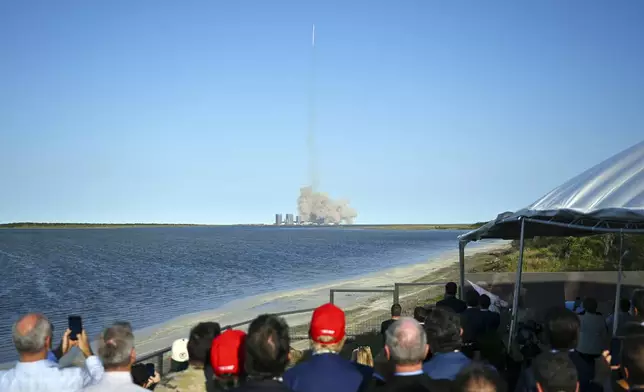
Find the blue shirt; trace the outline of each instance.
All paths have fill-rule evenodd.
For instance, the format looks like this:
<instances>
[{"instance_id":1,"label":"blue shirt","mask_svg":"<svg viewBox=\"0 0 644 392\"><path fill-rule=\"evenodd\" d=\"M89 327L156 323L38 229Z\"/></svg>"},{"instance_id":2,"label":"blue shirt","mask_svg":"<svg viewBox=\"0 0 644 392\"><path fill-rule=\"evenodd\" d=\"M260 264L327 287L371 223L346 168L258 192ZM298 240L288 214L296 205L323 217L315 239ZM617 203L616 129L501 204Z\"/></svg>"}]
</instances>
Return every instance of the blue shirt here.
<instances>
[{"instance_id":1,"label":"blue shirt","mask_svg":"<svg viewBox=\"0 0 644 392\"><path fill-rule=\"evenodd\" d=\"M441 353L434 354L432 358L423 365L423 371L431 378L436 380L441 379L454 380L461 369L470 364L473 361L458 350L453 352Z\"/></svg>"},{"instance_id":2,"label":"blue shirt","mask_svg":"<svg viewBox=\"0 0 644 392\"><path fill-rule=\"evenodd\" d=\"M371 379L373 373L373 369L347 360L336 354L328 353L324 354L314 355L308 360L294 367L286 372L283 376L284 384L296 392L356 392L364 388Z\"/></svg>"},{"instance_id":3,"label":"blue shirt","mask_svg":"<svg viewBox=\"0 0 644 392\"><path fill-rule=\"evenodd\" d=\"M18 362L15 367L9 370L0 372L0 391L5 392L70 392L81 391L83 388L96 383L102 378L104 371L101 361L95 356L91 356L86 359L84 368L74 367L60 369L57 364L46 359L34 362Z\"/></svg>"}]
</instances>

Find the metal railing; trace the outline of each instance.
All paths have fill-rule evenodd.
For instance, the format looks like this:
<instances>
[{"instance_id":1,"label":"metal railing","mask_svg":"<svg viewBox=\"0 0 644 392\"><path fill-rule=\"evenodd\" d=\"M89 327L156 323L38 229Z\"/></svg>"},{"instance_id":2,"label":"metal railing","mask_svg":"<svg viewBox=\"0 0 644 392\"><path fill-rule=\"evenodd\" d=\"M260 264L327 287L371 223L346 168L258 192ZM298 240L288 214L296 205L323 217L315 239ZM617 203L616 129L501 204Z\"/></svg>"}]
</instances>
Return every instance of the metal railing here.
<instances>
[{"instance_id":1,"label":"metal railing","mask_svg":"<svg viewBox=\"0 0 644 392\"><path fill-rule=\"evenodd\" d=\"M330 303L334 303L336 293L372 293L391 294L393 303L399 303L400 299L400 290L402 287L415 286L433 286L444 285L444 282L436 282L434 283L394 283L394 289L330 289L329 296ZM347 316L346 331L346 336L350 338L354 338L362 334L379 330L381 322L389 318L388 313L384 312L382 316L377 316L358 321L350 321L353 316L350 312ZM171 351L171 347L165 347L165 348L141 355L137 359L137 363L154 363L157 370L162 376L166 374L170 371L170 361L164 359ZM309 323L290 326L289 333L292 342L300 340L308 340L308 333ZM280 317L308 313L312 313L315 308L272 313ZM222 330L237 328L250 324L253 320L252 319L224 326Z\"/></svg>"}]
</instances>

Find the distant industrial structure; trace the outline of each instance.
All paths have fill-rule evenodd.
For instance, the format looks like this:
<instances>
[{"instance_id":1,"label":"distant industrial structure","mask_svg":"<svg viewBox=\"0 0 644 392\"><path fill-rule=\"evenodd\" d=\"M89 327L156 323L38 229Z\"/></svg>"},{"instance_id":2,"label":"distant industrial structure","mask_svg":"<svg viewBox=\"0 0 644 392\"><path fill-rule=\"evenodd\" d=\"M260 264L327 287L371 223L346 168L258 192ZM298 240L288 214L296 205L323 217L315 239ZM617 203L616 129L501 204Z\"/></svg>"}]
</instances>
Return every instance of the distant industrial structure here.
<instances>
[{"instance_id":1,"label":"distant industrial structure","mask_svg":"<svg viewBox=\"0 0 644 392\"><path fill-rule=\"evenodd\" d=\"M283 215L278 213L279 214L275 214L275 221L274 225L279 226L285 225L288 226L299 225L303 224L303 223L300 216L295 216L294 214L290 213L285 214L285 218L283 220Z\"/></svg>"}]
</instances>

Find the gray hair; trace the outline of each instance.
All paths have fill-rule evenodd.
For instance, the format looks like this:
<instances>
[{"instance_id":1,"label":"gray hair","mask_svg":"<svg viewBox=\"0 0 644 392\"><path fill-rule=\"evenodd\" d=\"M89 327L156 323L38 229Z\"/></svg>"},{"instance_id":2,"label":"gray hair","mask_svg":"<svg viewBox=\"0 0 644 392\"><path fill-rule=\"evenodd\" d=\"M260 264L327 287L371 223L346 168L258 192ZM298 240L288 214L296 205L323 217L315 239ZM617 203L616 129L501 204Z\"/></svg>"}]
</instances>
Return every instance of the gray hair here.
<instances>
[{"instance_id":1,"label":"gray hair","mask_svg":"<svg viewBox=\"0 0 644 392\"><path fill-rule=\"evenodd\" d=\"M134 348L134 337L131 328L121 323L116 323L103 332L99 348L99 356L105 368L116 368L130 365L132 352Z\"/></svg>"},{"instance_id":2,"label":"gray hair","mask_svg":"<svg viewBox=\"0 0 644 392\"><path fill-rule=\"evenodd\" d=\"M391 359L395 364L402 365L412 365L422 363L425 358L427 341L426 333L418 321L412 318L407 317L396 320L387 330L385 336L386 340L385 344L389 349Z\"/></svg>"},{"instance_id":3,"label":"gray hair","mask_svg":"<svg viewBox=\"0 0 644 392\"><path fill-rule=\"evenodd\" d=\"M15 347L19 354L38 353L45 349L46 341L47 337L52 338L53 331L52 326L48 319L44 315L38 314L37 315L29 314L22 317L14 323L12 330L12 336ZM36 320L32 328L27 331L23 335L19 330L18 326L26 317L35 317Z\"/></svg>"}]
</instances>

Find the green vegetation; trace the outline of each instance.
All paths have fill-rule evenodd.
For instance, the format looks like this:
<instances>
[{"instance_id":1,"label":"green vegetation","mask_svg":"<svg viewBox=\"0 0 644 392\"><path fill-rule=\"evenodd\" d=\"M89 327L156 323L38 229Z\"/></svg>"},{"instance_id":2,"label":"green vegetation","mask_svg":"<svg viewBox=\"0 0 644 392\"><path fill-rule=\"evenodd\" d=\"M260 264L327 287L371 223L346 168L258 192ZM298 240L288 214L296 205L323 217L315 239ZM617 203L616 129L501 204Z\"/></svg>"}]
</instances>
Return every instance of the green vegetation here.
<instances>
[{"instance_id":1,"label":"green vegetation","mask_svg":"<svg viewBox=\"0 0 644 392\"><path fill-rule=\"evenodd\" d=\"M475 230L487 222L478 222L473 224L397 224L375 225L344 225L340 227L370 229L391 230Z\"/></svg>"},{"instance_id":2,"label":"green vegetation","mask_svg":"<svg viewBox=\"0 0 644 392\"><path fill-rule=\"evenodd\" d=\"M619 235L613 234L585 237L539 237L525 242L524 259L524 271L529 272L601 271L616 270L620 254L620 242ZM470 272L497 272L516 271L518 259L518 241L513 241L510 250L490 255L483 264ZM624 250L629 250L629 254L623 260L623 270L644 270L644 236L624 235Z\"/></svg>"}]
</instances>

